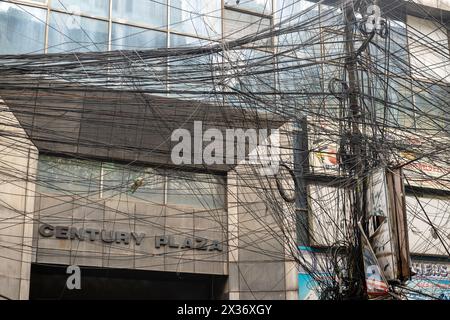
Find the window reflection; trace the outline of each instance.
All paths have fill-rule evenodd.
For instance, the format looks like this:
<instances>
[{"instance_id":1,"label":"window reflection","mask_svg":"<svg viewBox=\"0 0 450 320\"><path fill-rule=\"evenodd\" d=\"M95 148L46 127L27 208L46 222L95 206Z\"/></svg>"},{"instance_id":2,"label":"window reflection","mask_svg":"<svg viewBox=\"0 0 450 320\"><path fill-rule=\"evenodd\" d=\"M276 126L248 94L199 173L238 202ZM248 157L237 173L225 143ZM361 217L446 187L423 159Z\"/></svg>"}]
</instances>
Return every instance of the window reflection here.
<instances>
[{"instance_id":1,"label":"window reflection","mask_svg":"<svg viewBox=\"0 0 450 320\"><path fill-rule=\"evenodd\" d=\"M134 50L154 48L161 48L167 46L166 33L140 28L114 23L112 26L112 50Z\"/></svg>"},{"instance_id":2,"label":"window reflection","mask_svg":"<svg viewBox=\"0 0 450 320\"><path fill-rule=\"evenodd\" d=\"M450 96L450 89L446 86L442 86L425 82L419 82L413 89L415 93L414 96L414 102L416 110L416 124L417 128L430 132L442 132L442 130L448 130L446 121L447 115L448 103Z\"/></svg>"},{"instance_id":3,"label":"window reflection","mask_svg":"<svg viewBox=\"0 0 450 320\"><path fill-rule=\"evenodd\" d=\"M82 13L95 16L104 17L108 17L109 13L109 0L53 0L49 3L51 3L51 7L57 9L71 13L77 14Z\"/></svg>"},{"instance_id":4,"label":"window reflection","mask_svg":"<svg viewBox=\"0 0 450 320\"><path fill-rule=\"evenodd\" d=\"M225 5L229 7L237 8L242 9L258 12L258 13L269 14L272 12L272 0L225 0Z\"/></svg>"},{"instance_id":5,"label":"window reflection","mask_svg":"<svg viewBox=\"0 0 450 320\"><path fill-rule=\"evenodd\" d=\"M178 35L176 34L171 34L170 37L170 47L174 47L193 46L200 46L208 44L208 42L209 41L196 38Z\"/></svg>"},{"instance_id":6,"label":"window reflection","mask_svg":"<svg viewBox=\"0 0 450 320\"><path fill-rule=\"evenodd\" d=\"M77 52L96 51L106 51L108 48L108 22L72 15L52 12L50 16L50 24L48 40L49 44L48 52L56 52L73 51Z\"/></svg>"},{"instance_id":7,"label":"window reflection","mask_svg":"<svg viewBox=\"0 0 450 320\"><path fill-rule=\"evenodd\" d=\"M164 194L165 178L154 170L147 168L108 163L104 163L103 166L103 197L107 198L114 197L123 197L124 199L131 197L140 200L163 204L164 200Z\"/></svg>"},{"instance_id":8,"label":"window reflection","mask_svg":"<svg viewBox=\"0 0 450 320\"><path fill-rule=\"evenodd\" d=\"M150 1L148 0L113 0L112 13L113 19L121 19L134 22L135 23L140 23L156 27L165 27L167 24L167 0Z\"/></svg>"},{"instance_id":9,"label":"window reflection","mask_svg":"<svg viewBox=\"0 0 450 320\"><path fill-rule=\"evenodd\" d=\"M195 35L207 37L212 37L220 35L221 31L221 0L211 0L207 1L201 0L171 0L171 23L170 28L173 30Z\"/></svg>"},{"instance_id":10,"label":"window reflection","mask_svg":"<svg viewBox=\"0 0 450 320\"><path fill-rule=\"evenodd\" d=\"M147 167L68 158L64 158L45 155L39 155L37 187L38 192L53 194L78 195L108 199L114 198L125 201L146 202L179 206L197 209L216 209L225 207L225 178L209 174L194 173L171 170L160 170Z\"/></svg>"},{"instance_id":11,"label":"window reflection","mask_svg":"<svg viewBox=\"0 0 450 320\"><path fill-rule=\"evenodd\" d=\"M224 36L232 39L236 39L241 38L247 36L255 36L266 30L270 28L271 24L271 19L265 18L258 16L239 12L232 10L225 10L224 15ZM256 42L252 45L262 47L267 47L271 45L271 40L272 39L269 38Z\"/></svg>"},{"instance_id":12,"label":"window reflection","mask_svg":"<svg viewBox=\"0 0 450 320\"><path fill-rule=\"evenodd\" d=\"M99 184L101 172L101 168L99 163L74 159L50 157L51 156L40 155L39 159L38 176L38 185L39 191L44 192L62 194L83 194L86 196L88 193L95 196L98 195L99 189Z\"/></svg>"},{"instance_id":13,"label":"window reflection","mask_svg":"<svg viewBox=\"0 0 450 320\"><path fill-rule=\"evenodd\" d=\"M44 49L44 40L45 30L46 10L31 7L18 5L2 2L0 2L0 54L13 54L36 53L42 53Z\"/></svg>"},{"instance_id":14,"label":"window reflection","mask_svg":"<svg viewBox=\"0 0 450 320\"><path fill-rule=\"evenodd\" d=\"M167 201L169 205L176 205L207 209L222 208L224 207L225 191L223 180L217 177L205 174L193 173L187 174L173 171L169 173L167 197Z\"/></svg>"},{"instance_id":15,"label":"window reflection","mask_svg":"<svg viewBox=\"0 0 450 320\"><path fill-rule=\"evenodd\" d=\"M169 88L171 93L169 96L176 97L182 94L184 99L194 98L194 99L198 98L197 93L190 96L187 95L187 91L192 92L213 92L214 86L208 81L214 73L214 71L218 66L221 63L220 56L216 54L211 54L209 55L205 55L188 57L184 56L180 57L171 57L168 61L169 76L171 79ZM177 47L202 46L208 44L209 41L172 34L170 36L170 47ZM202 86L198 84L202 82Z\"/></svg>"}]
</instances>

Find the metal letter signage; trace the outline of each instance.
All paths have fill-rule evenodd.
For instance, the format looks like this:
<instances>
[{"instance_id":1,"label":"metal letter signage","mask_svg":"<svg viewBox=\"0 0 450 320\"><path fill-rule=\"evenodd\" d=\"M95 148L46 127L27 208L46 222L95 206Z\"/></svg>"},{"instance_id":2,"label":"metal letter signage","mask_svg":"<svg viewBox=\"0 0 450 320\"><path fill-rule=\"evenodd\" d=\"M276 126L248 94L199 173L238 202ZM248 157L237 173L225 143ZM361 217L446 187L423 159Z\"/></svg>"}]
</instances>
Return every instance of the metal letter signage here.
<instances>
[{"instance_id":1,"label":"metal letter signage","mask_svg":"<svg viewBox=\"0 0 450 320\"><path fill-rule=\"evenodd\" d=\"M186 249L186 248L205 251L219 251L219 252L223 251L223 247L220 241L215 240L211 241L207 239L198 237L193 238L187 237L178 242L175 236L155 236L155 247L160 248L166 246L170 248L182 249Z\"/></svg>"},{"instance_id":2,"label":"metal letter signage","mask_svg":"<svg viewBox=\"0 0 450 320\"><path fill-rule=\"evenodd\" d=\"M89 228L78 228L66 226L55 226L47 224L42 224L39 228L39 234L45 238L54 238L60 240L98 241L101 241L106 244L114 244L112 243L127 245L133 242L138 246L147 238L145 233L125 232L119 231L101 230ZM221 241L213 240L197 237L187 237L167 235L155 236L155 248L159 249L160 248L165 247L177 249L187 249L207 251L223 251L223 247Z\"/></svg>"}]
</instances>

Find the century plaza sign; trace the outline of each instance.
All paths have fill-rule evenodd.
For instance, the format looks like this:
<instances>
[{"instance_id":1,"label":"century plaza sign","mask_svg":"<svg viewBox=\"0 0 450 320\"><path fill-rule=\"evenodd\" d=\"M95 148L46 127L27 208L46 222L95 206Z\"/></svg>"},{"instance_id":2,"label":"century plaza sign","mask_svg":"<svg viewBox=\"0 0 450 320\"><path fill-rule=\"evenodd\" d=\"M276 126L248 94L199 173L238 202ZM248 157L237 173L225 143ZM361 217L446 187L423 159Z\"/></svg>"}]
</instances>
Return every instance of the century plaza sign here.
<instances>
[{"instance_id":1,"label":"century plaza sign","mask_svg":"<svg viewBox=\"0 0 450 320\"><path fill-rule=\"evenodd\" d=\"M129 245L132 240L138 247L147 237L146 233L124 232L120 231L102 230L91 228L80 228L65 226L55 226L47 224L42 224L39 228L39 234L45 238L54 238L62 240L97 241L102 241L103 243L110 244L114 243L128 245ZM199 237L177 237L169 235L154 236L155 244L155 248L159 249L163 247L182 249L190 249L208 251L224 251L221 242L216 240L210 240Z\"/></svg>"}]
</instances>

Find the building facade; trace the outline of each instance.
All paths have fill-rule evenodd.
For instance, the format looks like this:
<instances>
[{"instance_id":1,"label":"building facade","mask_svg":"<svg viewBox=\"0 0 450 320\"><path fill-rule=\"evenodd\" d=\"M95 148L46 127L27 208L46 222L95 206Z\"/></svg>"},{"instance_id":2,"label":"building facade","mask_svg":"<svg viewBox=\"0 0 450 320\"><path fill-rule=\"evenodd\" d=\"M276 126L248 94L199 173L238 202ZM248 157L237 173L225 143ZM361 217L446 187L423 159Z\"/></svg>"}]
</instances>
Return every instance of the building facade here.
<instances>
[{"instance_id":1,"label":"building facade","mask_svg":"<svg viewBox=\"0 0 450 320\"><path fill-rule=\"evenodd\" d=\"M283 230L280 226L297 224L277 219L294 219L289 216L279 217L280 208L271 207L259 193L261 180L253 179L254 171L245 165L225 166L176 166L169 161L173 143L162 139L179 127L193 128L195 120L216 128L252 128L261 126L250 121L253 117L202 103L187 103L178 93L143 97L139 94L118 94L101 91L85 92L78 87L51 94L40 94L56 84L43 81L36 87L18 92L6 86L0 89L2 117L1 153L0 218L0 297L7 299L124 298L283 299L318 298L317 292L304 292L311 289L310 281L297 266L288 239L296 238L301 249L323 252L339 239L341 226L335 221L345 221L345 197L341 188L331 185L339 171L336 140L315 139L331 123L323 124L321 120L338 116L336 100L312 101L325 107L326 113L306 120L317 125L308 126L307 149L312 150L309 159L311 177L307 180L308 237L295 235L299 230ZM340 67L328 61L343 51L336 43L344 39L333 27L342 13L329 1L319 4L313 1L273 0L253 1L199 0L91 0L0 1L0 55L45 54L188 47L239 39L273 27L287 17L299 15L297 23L316 18L314 28L306 28L293 35L273 37L258 47L245 48L246 57L280 54L279 49L304 43L296 53L307 61L321 61L295 74L289 71L290 55L281 55L278 65L287 67L267 76L284 90L303 90L320 93ZM393 62L389 66L395 90L389 93L391 100L405 108L393 110L387 118L391 123L433 135L437 126L423 117L423 113L435 114L440 126L448 126L448 115L443 108L433 108L426 95L449 96L448 82L450 78L448 21L450 9L449 1L417 1L418 7L398 0L395 10L382 1L393 31L391 52L411 66L407 72L422 83L419 87L403 78L403 64ZM447 249L450 237L449 190L433 179L427 182L415 177L416 168L409 168L411 183L407 188L409 238L414 268L418 270L413 287L448 280L449 257L442 242L425 219L427 215L446 237ZM66 290L67 266L81 266L83 290ZM294 133L287 120L268 118L268 129L285 128L284 146L291 146ZM424 162L420 169L433 178L449 172L450 168ZM182 91L187 85L162 82L157 89ZM428 44L432 39L447 53L436 52ZM277 182L268 180L264 190L277 190ZM295 163L293 152L285 154L287 163ZM170 77L171 63L160 66ZM229 54L241 63L240 51ZM382 57L375 56L375 63L381 63ZM429 79L440 79L439 85ZM383 109L374 111L380 117ZM263 111L258 117L269 117ZM427 83L434 88L424 90Z\"/></svg>"}]
</instances>

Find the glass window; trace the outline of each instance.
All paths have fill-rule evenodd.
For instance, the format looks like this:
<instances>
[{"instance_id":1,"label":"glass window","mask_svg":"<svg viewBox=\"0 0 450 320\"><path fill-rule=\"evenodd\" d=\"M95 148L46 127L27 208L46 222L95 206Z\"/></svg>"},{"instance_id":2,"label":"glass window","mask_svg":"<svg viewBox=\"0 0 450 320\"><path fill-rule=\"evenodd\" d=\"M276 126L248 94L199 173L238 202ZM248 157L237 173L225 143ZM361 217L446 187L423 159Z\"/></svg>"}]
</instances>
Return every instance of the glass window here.
<instances>
[{"instance_id":1,"label":"glass window","mask_svg":"<svg viewBox=\"0 0 450 320\"><path fill-rule=\"evenodd\" d=\"M440 199L436 197L431 198L425 197L419 197L408 195L406 197L406 206L408 217L410 252L423 255L447 255L445 241L448 245L448 239L444 238L444 243L442 243L440 238L435 233L435 228L444 236L448 235L450 228L450 215L449 217L450 204L449 200L444 198Z\"/></svg>"},{"instance_id":2,"label":"glass window","mask_svg":"<svg viewBox=\"0 0 450 320\"><path fill-rule=\"evenodd\" d=\"M448 118L448 103L450 95L450 90L448 87L431 84L423 82L419 82L413 89L415 91L414 100L416 110L416 124L418 128L436 132L440 132L444 129L447 130L448 121L443 120Z\"/></svg>"},{"instance_id":3,"label":"glass window","mask_svg":"<svg viewBox=\"0 0 450 320\"><path fill-rule=\"evenodd\" d=\"M179 35L175 34L171 34L170 37L170 47L174 47L193 46L200 46L205 45L209 42L207 41L202 39L184 36Z\"/></svg>"},{"instance_id":4,"label":"glass window","mask_svg":"<svg viewBox=\"0 0 450 320\"><path fill-rule=\"evenodd\" d=\"M227 91L238 92L270 92L273 88L275 84L275 75L272 64L273 56L262 51L247 49L243 49L239 50L230 50L226 52L226 58L224 66L227 71L227 77L224 83ZM253 72L247 73L248 65L252 65ZM253 73L265 74L263 77L256 77Z\"/></svg>"},{"instance_id":5,"label":"glass window","mask_svg":"<svg viewBox=\"0 0 450 320\"><path fill-rule=\"evenodd\" d=\"M224 36L231 39L235 39L251 35L257 35L271 26L271 21L267 18L262 18L258 16L239 12L231 10L225 10L224 15ZM266 46L269 41L271 40L264 40Z\"/></svg>"},{"instance_id":6,"label":"glass window","mask_svg":"<svg viewBox=\"0 0 450 320\"><path fill-rule=\"evenodd\" d=\"M221 0L210 0L206 1L202 0L171 0L171 23L170 28L173 30L200 36L209 37L220 35L221 31Z\"/></svg>"},{"instance_id":7,"label":"glass window","mask_svg":"<svg viewBox=\"0 0 450 320\"><path fill-rule=\"evenodd\" d=\"M148 0L115 0L113 3L112 13L113 19L121 19L136 23L140 23L161 28L167 26L167 0L150 1Z\"/></svg>"},{"instance_id":8,"label":"glass window","mask_svg":"<svg viewBox=\"0 0 450 320\"><path fill-rule=\"evenodd\" d=\"M289 26L293 27L297 25L313 26L312 28L308 27L296 28L298 31L279 36L278 39L279 45L282 51L287 50L291 47L291 49L296 49L295 54L299 59L301 57L306 59L311 58L319 58L321 55L320 44L322 41L320 38L320 28L318 28L320 18L319 7L316 3L309 1L299 1L289 0L285 7L280 8L279 16L282 21L288 17L293 16L297 17L285 23L286 27Z\"/></svg>"},{"instance_id":9,"label":"glass window","mask_svg":"<svg viewBox=\"0 0 450 320\"><path fill-rule=\"evenodd\" d=\"M168 171L157 170L152 168L111 163L104 163L97 161L82 160L44 155L40 155L39 159L37 183L39 192L47 193L71 195L95 196L105 198L119 198L125 201L140 201L161 204L166 203L200 209L206 209L225 208L225 179L209 174L188 173L174 170ZM169 183L166 192L166 179Z\"/></svg>"},{"instance_id":10,"label":"glass window","mask_svg":"<svg viewBox=\"0 0 450 320\"><path fill-rule=\"evenodd\" d=\"M177 94L183 94L183 99L194 98L198 98L197 92L212 92L214 88L211 78L221 61L219 55L215 54L210 54L206 55L182 55L178 57L171 57L169 60L169 80L170 96L177 97ZM170 44L172 47L193 46L201 46L207 44L209 41L172 34L170 36ZM192 95L188 95L187 91L195 93Z\"/></svg>"},{"instance_id":11,"label":"glass window","mask_svg":"<svg viewBox=\"0 0 450 320\"><path fill-rule=\"evenodd\" d=\"M435 21L420 18L412 16L407 16L407 31L409 38L410 63L412 67L412 74L415 78L424 79L428 79L443 80L450 83L450 65L448 61L449 44L448 35L445 25Z\"/></svg>"},{"instance_id":12,"label":"glass window","mask_svg":"<svg viewBox=\"0 0 450 320\"><path fill-rule=\"evenodd\" d=\"M83 194L98 195L101 170L100 163L91 161L45 156L47 155L39 155L38 178L38 190L41 192L68 194Z\"/></svg>"},{"instance_id":13,"label":"glass window","mask_svg":"<svg viewBox=\"0 0 450 320\"><path fill-rule=\"evenodd\" d=\"M25 6L2 2L0 2L0 54L16 54L37 53L41 53L44 51L46 14L46 10Z\"/></svg>"},{"instance_id":14,"label":"glass window","mask_svg":"<svg viewBox=\"0 0 450 320\"><path fill-rule=\"evenodd\" d=\"M51 53L69 51L75 52L98 51L106 51L108 48L108 23L104 21L66 14L52 12L50 16L50 25L48 38L49 46L48 51Z\"/></svg>"},{"instance_id":15,"label":"glass window","mask_svg":"<svg viewBox=\"0 0 450 320\"><path fill-rule=\"evenodd\" d=\"M51 3L52 8L53 8L76 14L83 13L90 15L108 18L109 14L109 0L52 0Z\"/></svg>"},{"instance_id":16,"label":"glass window","mask_svg":"<svg viewBox=\"0 0 450 320\"><path fill-rule=\"evenodd\" d=\"M112 29L112 50L134 50L154 48L163 48L167 46L166 33L140 28L114 23L113 22Z\"/></svg>"},{"instance_id":17,"label":"glass window","mask_svg":"<svg viewBox=\"0 0 450 320\"><path fill-rule=\"evenodd\" d=\"M167 68L166 58L162 58L150 61L137 59L134 59L126 70L118 69L108 71L116 80L113 85L114 89L118 85L128 88L130 85L134 87L138 86L139 88L155 92L165 92L166 86ZM112 50L143 50L153 48L163 48L167 47L167 34L163 32L113 23L112 28L111 46ZM129 72L134 74L133 78L129 78Z\"/></svg>"},{"instance_id":18,"label":"glass window","mask_svg":"<svg viewBox=\"0 0 450 320\"><path fill-rule=\"evenodd\" d=\"M277 22L281 22L290 17L297 15L301 12L309 11L311 8L315 7L314 9L318 11L318 4L314 2L310 1L302 0L280 0L275 2L276 6L275 15Z\"/></svg>"},{"instance_id":19,"label":"glass window","mask_svg":"<svg viewBox=\"0 0 450 320\"><path fill-rule=\"evenodd\" d=\"M320 23L322 27L333 28L334 30L339 29L341 29L344 25L343 13L342 8L341 8L334 6L324 5L320 5Z\"/></svg>"},{"instance_id":20,"label":"glass window","mask_svg":"<svg viewBox=\"0 0 450 320\"><path fill-rule=\"evenodd\" d=\"M167 196L167 204L186 206L194 208L207 209L224 208L225 204L225 193L224 180L218 177L206 174L190 173L184 173L173 171L169 172Z\"/></svg>"},{"instance_id":21,"label":"glass window","mask_svg":"<svg viewBox=\"0 0 450 320\"><path fill-rule=\"evenodd\" d=\"M332 245L338 241L344 240L349 227L350 219L349 215L351 204L348 194L348 190L342 188L330 187L318 184L310 183L308 194L309 192L310 214L310 228L311 238L314 245L328 246Z\"/></svg>"},{"instance_id":22,"label":"glass window","mask_svg":"<svg viewBox=\"0 0 450 320\"><path fill-rule=\"evenodd\" d=\"M157 203L164 203L165 181L164 176L159 174L153 169L134 166L128 166L119 164L105 163L103 166L103 197L107 198L112 197L121 197L126 198L131 197L136 200L147 201Z\"/></svg>"},{"instance_id":23,"label":"glass window","mask_svg":"<svg viewBox=\"0 0 450 320\"><path fill-rule=\"evenodd\" d=\"M390 85L388 89L388 101L394 104L389 108L389 115L393 117L394 122L393 125L395 126L400 125L409 128L414 127L414 105L412 101L412 95L409 81L400 78L392 77L390 81Z\"/></svg>"},{"instance_id":24,"label":"glass window","mask_svg":"<svg viewBox=\"0 0 450 320\"><path fill-rule=\"evenodd\" d=\"M272 0L225 0L225 5L229 7L239 8L242 9L254 11L260 13L266 14L270 14L272 11Z\"/></svg>"},{"instance_id":25,"label":"glass window","mask_svg":"<svg viewBox=\"0 0 450 320\"><path fill-rule=\"evenodd\" d=\"M390 65L390 71L398 74L403 75L410 72L408 62L407 39L407 33L406 24L400 21L390 21L390 50L392 59Z\"/></svg>"}]
</instances>

